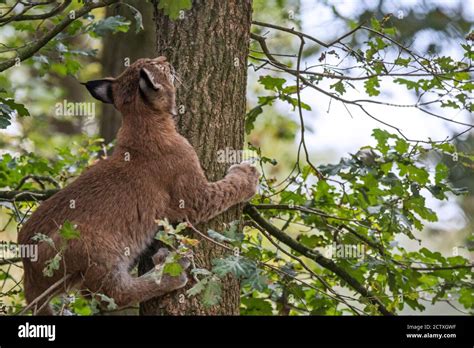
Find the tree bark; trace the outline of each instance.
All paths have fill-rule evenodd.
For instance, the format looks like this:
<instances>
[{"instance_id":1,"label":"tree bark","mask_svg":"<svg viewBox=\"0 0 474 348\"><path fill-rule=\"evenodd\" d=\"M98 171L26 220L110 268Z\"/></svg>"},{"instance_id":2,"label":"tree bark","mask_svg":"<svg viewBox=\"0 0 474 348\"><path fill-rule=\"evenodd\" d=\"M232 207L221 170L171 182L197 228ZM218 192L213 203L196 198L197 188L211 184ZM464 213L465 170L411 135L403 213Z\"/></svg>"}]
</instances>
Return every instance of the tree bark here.
<instances>
[{"instance_id":1,"label":"tree bark","mask_svg":"<svg viewBox=\"0 0 474 348\"><path fill-rule=\"evenodd\" d=\"M125 17L132 23L128 32L124 33L107 34L103 40L103 50L101 59L103 68L103 76L115 77L124 71L127 63L131 64L136 60L140 58L153 57L155 52L155 35L153 19L153 7L149 2L141 0L126 0L124 2L136 8L142 15L144 29L138 33L135 32L136 24L131 9L127 6L121 5L109 6L106 10L106 16L111 16L120 15ZM115 139L117 132L121 125L121 115L112 105L103 103L99 127L100 136L108 143Z\"/></svg>"},{"instance_id":2,"label":"tree bark","mask_svg":"<svg viewBox=\"0 0 474 348\"><path fill-rule=\"evenodd\" d=\"M225 1L219 0L194 0L191 10L183 13L183 18L172 21L155 7L155 18L157 41L157 54L166 56L175 68L183 83L178 89L177 98L178 113L177 122L179 131L189 140L196 150L209 181L220 180L225 174L229 163L218 163L217 158L218 150L233 149L242 149L244 137L244 120L246 108L247 61L252 8L252 0ZM166 296L145 302L140 305L140 315L239 315L240 289L238 281L229 276L223 283L222 299L219 305L206 309L197 297L188 298L182 295L194 284L191 278L186 288ZM205 268L212 268L211 261L224 255L223 250L208 242L202 240L195 253L196 263ZM207 223L197 227L204 232L209 228L217 230L222 229L224 223L239 219L242 212L242 207L236 207ZM140 261L139 272L143 273L152 267L151 260L145 258Z\"/></svg>"}]
</instances>

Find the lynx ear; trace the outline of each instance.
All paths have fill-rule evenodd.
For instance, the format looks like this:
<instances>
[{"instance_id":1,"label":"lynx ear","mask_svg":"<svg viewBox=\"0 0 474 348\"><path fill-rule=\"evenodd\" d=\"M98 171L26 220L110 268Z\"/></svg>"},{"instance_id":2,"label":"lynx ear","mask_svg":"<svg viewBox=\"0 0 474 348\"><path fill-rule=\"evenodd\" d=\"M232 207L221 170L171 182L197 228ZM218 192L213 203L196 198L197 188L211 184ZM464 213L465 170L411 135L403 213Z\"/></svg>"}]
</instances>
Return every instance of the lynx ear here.
<instances>
[{"instance_id":1,"label":"lynx ear","mask_svg":"<svg viewBox=\"0 0 474 348\"><path fill-rule=\"evenodd\" d=\"M163 86L159 83L155 81L153 76L151 72L147 69L143 67L140 71L140 75L139 86L141 91L146 95L153 91L159 91Z\"/></svg>"},{"instance_id":2,"label":"lynx ear","mask_svg":"<svg viewBox=\"0 0 474 348\"><path fill-rule=\"evenodd\" d=\"M115 79L107 78L106 79L96 80L89 81L85 83L83 83L86 87L93 97L105 103L113 104L114 100L113 99L113 94L112 85Z\"/></svg>"}]
</instances>

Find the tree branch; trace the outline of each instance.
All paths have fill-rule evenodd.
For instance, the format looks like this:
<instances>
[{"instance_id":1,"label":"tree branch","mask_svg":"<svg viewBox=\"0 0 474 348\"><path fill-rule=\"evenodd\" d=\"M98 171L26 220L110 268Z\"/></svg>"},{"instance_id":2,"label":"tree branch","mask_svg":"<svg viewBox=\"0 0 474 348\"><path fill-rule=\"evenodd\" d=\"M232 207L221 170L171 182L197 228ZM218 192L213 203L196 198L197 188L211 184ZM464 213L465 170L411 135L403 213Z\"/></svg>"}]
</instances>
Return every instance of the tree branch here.
<instances>
[{"instance_id":1,"label":"tree branch","mask_svg":"<svg viewBox=\"0 0 474 348\"><path fill-rule=\"evenodd\" d=\"M15 257L17 258L9 258L11 259L4 258L0 259L0 266L7 265L15 263L21 262L21 258L19 257Z\"/></svg>"},{"instance_id":2,"label":"tree branch","mask_svg":"<svg viewBox=\"0 0 474 348\"><path fill-rule=\"evenodd\" d=\"M247 214L262 228L277 239L302 255L311 259L324 268L329 270L335 274L344 281L357 292L365 298L371 303L376 306L379 311L384 315L395 315L386 308L382 301L375 296L372 292L367 289L353 277L343 269L341 268L331 260L326 258L318 252L314 251L299 243L284 233L272 224L267 221L260 215L255 207L246 204L244 211Z\"/></svg>"},{"instance_id":3,"label":"tree branch","mask_svg":"<svg viewBox=\"0 0 474 348\"><path fill-rule=\"evenodd\" d=\"M20 14L12 16L5 18L0 18L1 25L4 25L10 22L15 22L29 20L33 20L46 19L52 17L61 12L71 4L72 0L66 0L59 4L48 12L42 13L40 14L24 15L25 10Z\"/></svg>"},{"instance_id":4,"label":"tree branch","mask_svg":"<svg viewBox=\"0 0 474 348\"><path fill-rule=\"evenodd\" d=\"M0 200L13 200L19 202L24 201L28 201L45 200L53 195L59 191L58 189L51 189L42 191L34 190L28 191L20 190L4 191L0 191Z\"/></svg>"},{"instance_id":5,"label":"tree branch","mask_svg":"<svg viewBox=\"0 0 474 348\"><path fill-rule=\"evenodd\" d=\"M38 40L30 45L27 45L24 49L19 49L17 57L12 58L7 60L0 63L0 72L4 71L15 65L19 61L23 61L31 57L51 40L60 33L73 22L78 19L90 12L92 10L98 8L109 6L111 4L116 3L120 0L102 0L96 3L89 3L84 6L76 11L74 18L67 16L58 24L49 31L48 33Z\"/></svg>"}]
</instances>

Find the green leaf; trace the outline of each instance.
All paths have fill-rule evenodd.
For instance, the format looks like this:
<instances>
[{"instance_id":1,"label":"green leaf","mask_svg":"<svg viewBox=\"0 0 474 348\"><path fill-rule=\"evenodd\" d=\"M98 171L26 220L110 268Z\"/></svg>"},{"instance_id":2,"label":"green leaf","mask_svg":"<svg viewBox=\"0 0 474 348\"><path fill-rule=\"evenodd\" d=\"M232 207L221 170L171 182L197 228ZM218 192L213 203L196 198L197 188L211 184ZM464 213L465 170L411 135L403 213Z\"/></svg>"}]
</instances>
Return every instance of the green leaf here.
<instances>
[{"instance_id":1,"label":"green leaf","mask_svg":"<svg viewBox=\"0 0 474 348\"><path fill-rule=\"evenodd\" d=\"M206 284L207 284L210 278L204 278L196 283L195 285L186 291L186 293L189 297L198 295L199 294L206 288Z\"/></svg>"},{"instance_id":2,"label":"green leaf","mask_svg":"<svg viewBox=\"0 0 474 348\"><path fill-rule=\"evenodd\" d=\"M100 300L107 303L107 307L106 307L109 311L117 309L118 307L113 298L109 297L104 294L100 293L97 294L98 297L99 295Z\"/></svg>"},{"instance_id":3,"label":"green leaf","mask_svg":"<svg viewBox=\"0 0 474 348\"><path fill-rule=\"evenodd\" d=\"M17 112L19 116L30 116L29 112L25 107L23 104L16 103L13 99L3 99L2 102L7 105L13 110Z\"/></svg>"},{"instance_id":4,"label":"green leaf","mask_svg":"<svg viewBox=\"0 0 474 348\"><path fill-rule=\"evenodd\" d=\"M411 57L405 58L398 57L394 62L396 64L404 67L408 67L408 65L411 61Z\"/></svg>"},{"instance_id":5,"label":"green leaf","mask_svg":"<svg viewBox=\"0 0 474 348\"><path fill-rule=\"evenodd\" d=\"M215 305L216 305L220 302L221 298L222 288L221 283L218 279L212 278L207 282L207 283L202 296L202 302L204 306L209 307Z\"/></svg>"},{"instance_id":6,"label":"green leaf","mask_svg":"<svg viewBox=\"0 0 474 348\"><path fill-rule=\"evenodd\" d=\"M435 276L434 276L427 274L423 274L420 278L419 276L419 281L427 285L427 287L433 288L435 286L439 283L438 278Z\"/></svg>"},{"instance_id":7,"label":"green leaf","mask_svg":"<svg viewBox=\"0 0 474 348\"><path fill-rule=\"evenodd\" d=\"M183 271L183 269L181 265L177 262L169 262L171 263L166 263L163 269L163 273L165 274L169 274L171 276L175 277L180 275Z\"/></svg>"},{"instance_id":8,"label":"green leaf","mask_svg":"<svg viewBox=\"0 0 474 348\"><path fill-rule=\"evenodd\" d=\"M465 308L469 309L474 308L474 289L472 288L464 288L460 290L460 294L459 301Z\"/></svg>"},{"instance_id":9,"label":"green leaf","mask_svg":"<svg viewBox=\"0 0 474 348\"><path fill-rule=\"evenodd\" d=\"M48 260L45 262L45 266L43 270L43 275L46 277L51 277L54 275L54 271L59 270L60 266L60 263L62 259L62 255L59 251L52 259Z\"/></svg>"},{"instance_id":10,"label":"green leaf","mask_svg":"<svg viewBox=\"0 0 474 348\"><path fill-rule=\"evenodd\" d=\"M77 60L73 59L66 59L64 63L64 65L66 68L67 74L71 75L75 75L82 67L82 66Z\"/></svg>"},{"instance_id":11,"label":"green leaf","mask_svg":"<svg viewBox=\"0 0 474 348\"><path fill-rule=\"evenodd\" d=\"M280 99L287 102L295 108L299 106L297 105L300 105L302 109L306 110L311 111L311 107L307 104L301 101L301 99L299 103L297 98L294 98L284 94L280 94L282 95L279 95L279 99Z\"/></svg>"},{"instance_id":12,"label":"green leaf","mask_svg":"<svg viewBox=\"0 0 474 348\"><path fill-rule=\"evenodd\" d=\"M93 312L90 306L89 305L89 301L83 298L76 298L71 304L72 311L77 314L80 315L84 316L88 316L93 314Z\"/></svg>"},{"instance_id":13,"label":"green leaf","mask_svg":"<svg viewBox=\"0 0 474 348\"><path fill-rule=\"evenodd\" d=\"M419 250L419 253L423 255L432 260L437 260L435 261L443 262L444 259L441 253L439 252L433 252L428 249L424 247Z\"/></svg>"},{"instance_id":14,"label":"green leaf","mask_svg":"<svg viewBox=\"0 0 474 348\"><path fill-rule=\"evenodd\" d=\"M250 133L254 128L254 123L259 115L263 112L263 109L261 105L259 105L253 108L247 113L245 121L245 126L246 134L250 134Z\"/></svg>"},{"instance_id":15,"label":"green leaf","mask_svg":"<svg viewBox=\"0 0 474 348\"><path fill-rule=\"evenodd\" d=\"M436 165L435 172L435 182L436 184L440 184L443 180L447 178L449 174L449 169L444 163L440 162Z\"/></svg>"},{"instance_id":16,"label":"green leaf","mask_svg":"<svg viewBox=\"0 0 474 348\"><path fill-rule=\"evenodd\" d=\"M388 132L384 130L378 129L374 129L372 133L373 137L376 139L378 144L377 147L381 152L385 154L388 151L389 147L387 144L388 139L392 137L392 135Z\"/></svg>"},{"instance_id":17,"label":"green leaf","mask_svg":"<svg viewBox=\"0 0 474 348\"><path fill-rule=\"evenodd\" d=\"M302 234L299 239L299 242L309 248L312 249L316 248L321 246L322 240L321 236L315 235L310 235Z\"/></svg>"},{"instance_id":18,"label":"green leaf","mask_svg":"<svg viewBox=\"0 0 474 348\"><path fill-rule=\"evenodd\" d=\"M380 81L377 76L373 76L364 82L365 89L369 96L376 96L380 94L380 92L377 88L381 87L380 86L379 81Z\"/></svg>"},{"instance_id":19,"label":"green leaf","mask_svg":"<svg viewBox=\"0 0 474 348\"><path fill-rule=\"evenodd\" d=\"M371 21L370 19L371 25L374 30L381 31L382 28L380 22L376 19L378 18L372 17L371 16Z\"/></svg>"},{"instance_id":20,"label":"green leaf","mask_svg":"<svg viewBox=\"0 0 474 348\"><path fill-rule=\"evenodd\" d=\"M184 222L181 223L180 223L175 227L174 232L174 233L178 234L183 231L188 227L188 223Z\"/></svg>"},{"instance_id":21,"label":"green leaf","mask_svg":"<svg viewBox=\"0 0 474 348\"><path fill-rule=\"evenodd\" d=\"M344 84L342 81L338 81L338 82L330 86L330 88L334 89L341 95L343 95L346 91Z\"/></svg>"},{"instance_id":22,"label":"green leaf","mask_svg":"<svg viewBox=\"0 0 474 348\"><path fill-rule=\"evenodd\" d=\"M32 238L33 241L39 241L47 243L49 245L54 248L55 245L53 239L50 237L44 234L40 233L36 233Z\"/></svg>"},{"instance_id":23,"label":"green leaf","mask_svg":"<svg viewBox=\"0 0 474 348\"><path fill-rule=\"evenodd\" d=\"M254 262L246 258L239 256L232 255L228 257L221 259L215 259L212 261L213 267L212 271L220 277L223 277L229 273L231 273L237 277L242 277L249 276L255 268Z\"/></svg>"},{"instance_id":24,"label":"green leaf","mask_svg":"<svg viewBox=\"0 0 474 348\"><path fill-rule=\"evenodd\" d=\"M393 166L393 162L386 162L388 163L384 163L380 165L380 167L384 174L387 175L389 173Z\"/></svg>"},{"instance_id":25,"label":"green leaf","mask_svg":"<svg viewBox=\"0 0 474 348\"><path fill-rule=\"evenodd\" d=\"M166 232L167 231L158 231L155 236L155 240L156 239L160 241L169 246L174 247L175 241L175 236Z\"/></svg>"},{"instance_id":26,"label":"green leaf","mask_svg":"<svg viewBox=\"0 0 474 348\"><path fill-rule=\"evenodd\" d=\"M395 36L397 33L397 29L394 27L386 27L388 28L384 28L384 30L383 30L385 34Z\"/></svg>"},{"instance_id":27,"label":"green leaf","mask_svg":"<svg viewBox=\"0 0 474 348\"><path fill-rule=\"evenodd\" d=\"M436 213L435 213L430 209L425 207L425 201L424 197L420 196L413 196L406 200L405 200L404 204L405 208L413 211L418 214L421 218L431 222L434 222L438 220Z\"/></svg>"},{"instance_id":28,"label":"green leaf","mask_svg":"<svg viewBox=\"0 0 474 348\"><path fill-rule=\"evenodd\" d=\"M408 177L412 180L422 185L424 185L428 183L429 177L429 173L423 168L419 168L413 165L409 165L406 167L408 171Z\"/></svg>"},{"instance_id":29,"label":"green leaf","mask_svg":"<svg viewBox=\"0 0 474 348\"><path fill-rule=\"evenodd\" d=\"M5 98L0 98L0 129L4 129L8 127L11 123L11 118L15 113L21 116L28 116L30 115L28 111L23 104L16 103L13 99ZM1 92L3 93L6 91L4 90Z\"/></svg>"},{"instance_id":30,"label":"green leaf","mask_svg":"<svg viewBox=\"0 0 474 348\"><path fill-rule=\"evenodd\" d=\"M215 231L211 229L210 228L207 232L208 235L213 239L220 242L232 242L233 240L220 233Z\"/></svg>"},{"instance_id":31,"label":"green leaf","mask_svg":"<svg viewBox=\"0 0 474 348\"><path fill-rule=\"evenodd\" d=\"M249 275L247 275L245 279L242 282L242 286L249 286L251 289L259 291L264 291L268 286L268 280L266 276L262 274L262 270L257 268L255 268L253 272Z\"/></svg>"},{"instance_id":32,"label":"green leaf","mask_svg":"<svg viewBox=\"0 0 474 348\"><path fill-rule=\"evenodd\" d=\"M210 229L206 233L213 239L220 242L240 242L243 240L244 236L239 230L239 221L237 220L229 223L229 227L220 233Z\"/></svg>"},{"instance_id":33,"label":"green leaf","mask_svg":"<svg viewBox=\"0 0 474 348\"><path fill-rule=\"evenodd\" d=\"M108 17L97 22L92 24L91 31L91 35L96 37L103 36L109 32L113 33L120 32L128 32L131 22L122 16L111 16L113 17Z\"/></svg>"},{"instance_id":34,"label":"green leaf","mask_svg":"<svg viewBox=\"0 0 474 348\"><path fill-rule=\"evenodd\" d=\"M160 0L157 8L163 10L164 14L168 16L171 20L176 20L178 17L179 19L180 11L184 10L188 10L192 8L192 0Z\"/></svg>"},{"instance_id":35,"label":"green leaf","mask_svg":"<svg viewBox=\"0 0 474 348\"><path fill-rule=\"evenodd\" d=\"M223 233L225 236L233 241L240 242L244 239L244 235L240 230L240 221L238 220L233 220L235 221L231 221L228 225L229 227L224 230Z\"/></svg>"},{"instance_id":36,"label":"green leaf","mask_svg":"<svg viewBox=\"0 0 474 348\"><path fill-rule=\"evenodd\" d=\"M419 82L406 79L402 78L398 78L393 80L395 83L402 84L406 86L408 90L415 89L418 94L420 86Z\"/></svg>"},{"instance_id":37,"label":"green leaf","mask_svg":"<svg viewBox=\"0 0 474 348\"><path fill-rule=\"evenodd\" d=\"M260 76L259 80L258 81L263 85L265 89L275 91L282 90L283 86L286 81L284 78L280 78L269 76L271 75L268 75L264 76Z\"/></svg>"},{"instance_id":38,"label":"green leaf","mask_svg":"<svg viewBox=\"0 0 474 348\"><path fill-rule=\"evenodd\" d=\"M297 93L298 89L296 85L292 85L290 86L285 87L282 89L282 93L288 94L292 94Z\"/></svg>"},{"instance_id":39,"label":"green leaf","mask_svg":"<svg viewBox=\"0 0 474 348\"><path fill-rule=\"evenodd\" d=\"M59 231L60 236L65 240L69 240L76 239L80 237L80 233L77 229L77 226L72 224L70 221L66 220L61 227Z\"/></svg>"},{"instance_id":40,"label":"green leaf","mask_svg":"<svg viewBox=\"0 0 474 348\"><path fill-rule=\"evenodd\" d=\"M0 129L4 129L11 125L11 119L10 112L3 111L7 109L2 108L2 104L0 104Z\"/></svg>"},{"instance_id":41,"label":"green leaf","mask_svg":"<svg viewBox=\"0 0 474 348\"><path fill-rule=\"evenodd\" d=\"M131 10L134 17L135 23L135 33L139 33L140 31L144 30L143 22L143 18L141 13L138 9L131 5L125 2L122 2L123 5L125 5Z\"/></svg>"},{"instance_id":42,"label":"green leaf","mask_svg":"<svg viewBox=\"0 0 474 348\"><path fill-rule=\"evenodd\" d=\"M409 147L408 141L407 143L404 139L397 139L395 146L395 150L400 154L404 154L408 151Z\"/></svg>"}]
</instances>

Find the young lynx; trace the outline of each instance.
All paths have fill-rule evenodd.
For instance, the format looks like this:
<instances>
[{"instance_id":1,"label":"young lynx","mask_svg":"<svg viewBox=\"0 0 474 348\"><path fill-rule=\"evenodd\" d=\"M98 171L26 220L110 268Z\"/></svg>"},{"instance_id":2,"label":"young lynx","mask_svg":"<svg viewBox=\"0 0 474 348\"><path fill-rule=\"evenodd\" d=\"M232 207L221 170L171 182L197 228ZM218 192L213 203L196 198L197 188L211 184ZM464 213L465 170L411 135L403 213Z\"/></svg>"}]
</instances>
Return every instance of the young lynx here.
<instances>
[{"instance_id":1,"label":"young lynx","mask_svg":"<svg viewBox=\"0 0 474 348\"><path fill-rule=\"evenodd\" d=\"M178 134L172 117L175 109L175 92L173 70L164 56L153 59L139 59L118 77L87 82L86 87L94 97L104 102L113 104L123 115L123 122L117 138L117 144L112 156L91 166L71 184L41 204L24 225L18 239L20 244L38 243L38 260L23 259L25 296L29 304L66 275L68 280L55 293L63 292L66 287L73 286L95 293L101 293L113 298L119 307L156 297L182 287L187 283L186 272L176 277L165 275L158 282L153 271L139 277L130 276L129 269L137 258L152 242L157 228L156 220L167 218L171 223L187 220L194 224L208 220L238 203L247 201L255 194L259 175L255 167L244 163L232 166L222 180L208 183L193 148L185 138ZM40 233L49 236L58 247L63 242L58 232L65 221L72 222L80 233L80 238L70 240L62 258L60 269L55 271L50 278L43 275L44 264L56 255L57 251L48 243L36 241L33 237ZM34 303L38 314L52 314L46 296ZM157 265L166 257L167 249L160 249L153 259ZM181 261L185 270L190 262Z\"/></svg>"}]
</instances>

